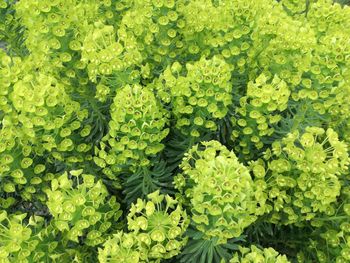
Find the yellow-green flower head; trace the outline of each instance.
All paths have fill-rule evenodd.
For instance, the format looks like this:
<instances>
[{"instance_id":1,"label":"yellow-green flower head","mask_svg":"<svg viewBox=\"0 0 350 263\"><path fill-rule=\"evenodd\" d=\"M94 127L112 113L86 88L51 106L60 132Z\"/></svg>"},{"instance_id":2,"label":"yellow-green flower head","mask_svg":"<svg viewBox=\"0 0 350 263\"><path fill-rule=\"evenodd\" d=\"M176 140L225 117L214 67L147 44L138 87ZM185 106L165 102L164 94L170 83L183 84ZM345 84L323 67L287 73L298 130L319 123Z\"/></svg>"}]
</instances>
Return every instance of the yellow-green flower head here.
<instances>
[{"instance_id":1,"label":"yellow-green flower head","mask_svg":"<svg viewBox=\"0 0 350 263\"><path fill-rule=\"evenodd\" d=\"M183 171L182 174L177 175L175 179L175 186L185 198L184 202L191 210L191 218L195 227L204 234L207 238L218 237L220 243L225 243L228 239L240 236L245 228L252 224L257 219L256 215L264 213L264 204L263 195L259 194L260 190L256 188L247 167L240 163L234 153L230 151L224 146L217 141L211 141L209 142L203 142L199 145L194 146L185 156L180 166ZM259 202L260 208L257 207Z\"/></svg>"},{"instance_id":2,"label":"yellow-green flower head","mask_svg":"<svg viewBox=\"0 0 350 263\"><path fill-rule=\"evenodd\" d=\"M310 1L306 9L307 15L306 17L302 14L292 16L310 28L313 34L308 38L313 39L314 44L304 46L312 50L312 59L308 65L303 70L309 73L303 75L300 85L291 97L299 103L305 99L313 111L327 118L326 122L328 126L333 128L342 136L349 140L348 132L344 131L349 127L344 127L348 121L350 114L350 107L348 98L350 93L347 83L349 76L346 72L344 75L344 69L349 67L349 62L347 59L349 52L346 44L349 40L350 26L350 10L347 5L342 8L338 1L324 0L319 0L315 1ZM296 4L303 1L288 0L283 2L292 2Z\"/></svg>"},{"instance_id":3,"label":"yellow-green flower head","mask_svg":"<svg viewBox=\"0 0 350 263\"><path fill-rule=\"evenodd\" d=\"M178 12L178 6L183 5L184 1L180 0L176 1L172 0L161 1L146 0L142 1L134 1L131 7L126 10L121 21L121 24L118 30L118 36L127 36L128 40L126 46L130 45L131 40L135 41L136 45L133 52L139 52L143 60L150 64L152 70L147 77L153 77L159 69L163 70L168 65L170 61L174 61L182 52L184 45L181 38L180 31L184 25L184 21L181 18L181 13Z\"/></svg>"},{"instance_id":4,"label":"yellow-green flower head","mask_svg":"<svg viewBox=\"0 0 350 263\"><path fill-rule=\"evenodd\" d=\"M342 73L344 69L349 67L349 61L346 59L350 52L345 48L346 44L349 40L349 33L344 33L349 29L342 28L340 32L333 28L324 36L320 37L319 43L315 49L313 59L310 67L308 76L303 79L301 88L291 96L297 101L303 101L307 100L314 112L327 117L327 125L338 132L345 124L347 125L350 114L350 106L348 98L350 95L350 89L346 83L350 75ZM341 136L348 137L348 133L346 132Z\"/></svg>"},{"instance_id":5,"label":"yellow-green flower head","mask_svg":"<svg viewBox=\"0 0 350 263\"><path fill-rule=\"evenodd\" d=\"M303 134L299 134L297 131L290 133L280 141L275 141L272 145L272 156L269 161L268 166L274 186L269 189L269 198L273 203L274 212L271 220L275 222L280 220L286 224L295 223L314 218L318 214L326 214L331 215L335 212L331 204L337 201L341 187L340 179L347 173L349 162L348 149L347 144L339 140L336 132L330 128L326 130L316 127L307 127Z\"/></svg>"},{"instance_id":6,"label":"yellow-green flower head","mask_svg":"<svg viewBox=\"0 0 350 263\"><path fill-rule=\"evenodd\" d=\"M274 133L274 129L272 126L277 123L282 119L281 113L287 108L289 98L291 93L285 81L284 81L276 75L274 77L270 77L266 74L262 73L253 81L248 81L246 95L240 98L240 107L236 109L237 117L232 117L231 122L234 128L232 132L231 137L235 145L235 149L237 152L241 152L248 157L257 149L261 149L264 145L263 138L270 136Z\"/></svg>"},{"instance_id":7,"label":"yellow-green flower head","mask_svg":"<svg viewBox=\"0 0 350 263\"><path fill-rule=\"evenodd\" d=\"M113 237L109 239L103 244L103 248L98 248L98 258L100 263L117 262L133 263L146 262L140 258L139 246L139 242L136 234L132 232L130 233L124 233L121 231L113 235Z\"/></svg>"},{"instance_id":8,"label":"yellow-green flower head","mask_svg":"<svg viewBox=\"0 0 350 263\"><path fill-rule=\"evenodd\" d=\"M290 262L286 256L281 254L272 248L270 247L261 249L253 245L249 248L244 247L240 247L240 251L239 253L235 253L234 257L230 260L230 263L288 263Z\"/></svg>"},{"instance_id":9,"label":"yellow-green flower head","mask_svg":"<svg viewBox=\"0 0 350 263\"><path fill-rule=\"evenodd\" d=\"M30 254L32 250L28 250L29 246L25 243L31 238L32 230L28 227L25 226L21 223L26 216L26 214L12 215L8 216L6 211L0 211L0 233L1 237L0 244L0 260L6 260L11 256L20 260L21 254L24 259L26 254ZM5 261L3 262L9 262Z\"/></svg>"},{"instance_id":10,"label":"yellow-green flower head","mask_svg":"<svg viewBox=\"0 0 350 263\"><path fill-rule=\"evenodd\" d=\"M40 56L40 58L47 58L51 50L62 52L67 51L66 47L73 51L80 50L80 44L76 43L81 41L81 37L86 35L87 24L94 22L99 19L98 7L102 4L95 2L85 2L83 3L75 0L71 1L61 0L55 0L54 2L32 1L24 0L16 6L16 14L21 20L21 24L27 28L25 33L26 37L25 42L27 48L33 53L42 55L43 54L47 56ZM73 37L69 34L72 30L75 34ZM31 15L26 11L30 9L32 10ZM74 38L75 42L70 43ZM41 47L41 50L37 50Z\"/></svg>"},{"instance_id":11,"label":"yellow-green flower head","mask_svg":"<svg viewBox=\"0 0 350 263\"><path fill-rule=\"evenodd\" d=\"M81 61L87 64L87 69L90 81L96 82L97 77L112 75L113 73L125 71L129 67L140 63L142 58L140 54L137 50L137 44L135 40L127 35L119 34L117 39L115 27L100 22L95 22L89 29L83 42L82 48L82 59Z\"/></svg>"},{"instance_id":12,"label":"yellow-green flower head","mask_svg":"<svg viewBox=\"0 0 350 263\"><path fill-rule=\"evenodd\" d=\"M314 219L310 221L315 230L310 235L312 241L300 251L305 255L313 255L313 258L319 262L325 263L328 262L349 262L350 258L350 205L350 188L348 184L349 180L345 177L342 183L345 183L341 190L341 194L338 198L338 202L333 204L334 209L336 212L336 216L327 216L327 215Z\"/></svg>"},{"instance_id":13,"label":"yellow-green flower head","mask_svg":"<svg viewBox=\"0 0 350 263\"><path fill-rule=\"evenodd\" d=\"M1 90L0 95L0 110L6 113L5 121L3 125L10 128L15 128L18 134L16 136L29 140L33 143L40 139L43 133L59 128L71 120L72 115L78 111L80 107L79 103L73 101L69 96L65 90L65 85L55 77L49 69L37 70L32 55L22 59L4 56L2 60L3 67L0 63L0 73L4 76L0 81ZM63 114L66 118L61 118Z\"/></svg>"},{"instance_id":14,"label":"yellow-green flower head","mask_svg":"<svg viewBox=\"0 0 350 263\"><path fill-rule=\"evenodd\" d=\"M9 214L4 210L0 210L0 233L1 237L0 242L0 261L8 263L11 262L31 262L31 260L40 258L40 250L39 246L43 244L47 246L46 240L40 239L40 234L45 224L44 218L39 216L34 216L28 217L26 213L22 214L18 213L14 214Z\"/></svg>"},{"instance_id":15,"label":"yellow-green flower head","mask_svg":"<svg viewBox=\"0 0 350 263\"><path fill-rule=\"evenodd\" d=\"M188 55L194 58L193 60L197 59L203 55L209 57L213 55L221 54L225 59L229 59L233 66L237 66L237 72L243 73L247 65L247 60L246 51L249 49L251 41L249 34L254 27L256 22L256 14L262 11L269 3L260 0L254 1L248 1L240 0L220 2L214 2L210 0L195 0L186 2L178 7L179 12L182 17L181 21L183 25L180 30L183 44L183 52L181 59L187 60Z\"/></svg>"},{"instance_id":16,"label":"yellow-green flower head","mask_svg":"<svg viewBox=\"0 0 350 263\"><path fill-rule=\"evenodd\" d=\"M315 242L320 248L314 247L313 248L309 247L308 249L321 249L317 254L317 259L321 262L329 262L332 260L336 259L335 263L336 262L349 262L350 258L350 247L349 242L350 238L349 225L349 221L345 219L345 220L340 221L338 226L336 227L333 225L328 224L323 227L323 231L319 234L321 238ZM322 247L326 246L330 247L326 255L322 250Z\"/></svg>"},{"instance_id":17,"label":"yellow-green flower head","mask_svg":"<svg viewBox=\"0 0 350 263\"><path fill-rule=\"evenodd\" d=\"M0 177L5 177L2 186L7 194L17 192L23 199L28 200L38 199L44 201L46 196L41 193L42 184L46 179L42 175L48 165L42 163L49 163L58 156L62 159L61 153L71 151L77 146L72 139L74 130L80 129L82 120L86 118L85 111L81 109L79 103L72 100L65 90L66 86L53 75L50 69L38 69L33 57L29 56L22 59L15 57L11 58L1 53L0 75L5 76L0 79L0 112L5 113L1 120L2 128L0 132L0 151L2 163L0 167ZM50 156L50 158L38 161L43 156ZM91 146L87 146L82 152L90 150ZM83 159L81 155L75 159ZM66 163L71 162L66 158Z\"/></svg>"},{"instance_id":18,"label":"yellow-green flower head","mask_svg":"<svg viewBox=\"0 0 350 263\"><path fill-rule=\"evenodd\" d=\"M349 28L350 24L349 13L350 15L350 10L346 7L342 8L340 4L330 0L319 0L315 1L310 1L310 5L308 9L308 13L307 20L319 37L335 32L339 34L349 34L350 30Z\"/></svg>"},{"instance_id":19,"label":"yellow-green flower head","mask_svg":"<svg viewBox=\"0 0 350 263\"><path fill-rule=\"evenodd\" d=\"M254 30L250 37L254 38L252 52L255 54L248 57L248 62L251 67L250 74L258 74L262 71L267 71L277 75L292 87L296 87L300 83L303 73L309 70L312 57L313 48L316 44L316 39L313 31L305 21L299 21L289 16L282 5L276 1L262 1L269 7L260 12Z\"/></svg>"},{"instance_id":20,"label":"yellow-green flower head","mask_svg":"<svg viewBox=\"0 0 350 263\"><path fill-rule=\"evenodd\" d=\"M48 260L47 256L49 255L50 260L58 259L65 263L74 260L77 262L86 262L82 260L83 256L92 258L91 247L75 245L74 249L67 248L66 244L61 238L57 230L50 225L47 224L47 221L44 217L33 215L29 217L27 214L9 214L5 211L0 211L0 233L1 237L0 244L0 262L8 263L13 262L25 263L38 261L40 262L44 262Z\"/></svg>"},{"instance_id":21,"label":"yellow-green flower head","mask_svg":"<svg viewBox=\"0 0 350 263\"><path fill-rule=\"evenodd\" d=\"M47 178L43 176L47 167L43 164L32 158L31 152L33 148L28 145L23 145L22 147L18 147L14 149L8 149L2 152L1 151L0 164L0 177L2 182L0 186L3 192L8 194L15 193L19 195L25 200L30 201L39 200L43 203L46 199L43 189L47 186ZM15 140L13 141L19 144L20 140Z\"/></svg>"},{"instance_id":22,"label":"yellow-green flower head","mask_svg":"<svg viewBox=\"0 0 350 263\"><path fill-rule=\"evenodd\" d=\"M100 166L111 166L113 170L117 171L123 165L128 167L145 166L149 165L149 161L148 157L154 156L162 150L165 146L160 142L168 135L169 129L165 127L167 123L167 112L158 101L155 97L153 92L147 87L143 87L137 84L132 86L128 85L117 91L115 98L110 110L111 118L109 125L109 133L101 145L101 149L98 153L99 158L94 158L101 163ZM104 148L107 143L110 149L106 152Z\"/></svg>"},{"instance_id":23,"label":"yellow-green flower head","mask_svg":"<svg viewBox=\"0 0 350 263\"><path fill-rule=\"evenodd\" d=\"M145 249L140 257L146 260L145 256L152 262L161 259L167 259L178 255L188 240L184 235L189 223L189 220L186 213L178 203L179 202L168 195L162 195L157 191L148 195L148 201L139 199L131 207L127 218L128 220L128 229L137 235L135 236Z\"/></svg>"},{"instance_id":24,"label":"yellow-green flower head","mask_svg":"<svg viewBox=\"0 0 350 263\"><path fill-rule=\"evenodd\" d=\"M48 201L46 203L53 218L50 224L63 233L64 238L78 243L78 238L83 236L86 237L85 244L91 246L95 246L105 241L106 234L112 226L117 221L121 214L119 202L117 203L115 197L108 197L108 193L106 187L100 180L95 182L94 175L82 174L82 170L70 171L70 176L76 179L69 179L67 171L57 179L53 179L51 183L51 189L47 190Z\"/></svg>"},{"instance_id":25,"label":"yellow-green flower head","mask_svg":"<svg viewBox=\"0 0 350 263\"><path fill-rule=\"evenodd\" d=\"M217 129L216 120L224 118L228 111L228 107L232 102L231 94L232 84L230 83L231 73L229 65L223 60L218 57L214 57L210 59L203 58L193 63L186 64L186 72L183 77L181 73L182 66L176 62L165 70L161 78L165 83L164 89L169 91L171 95L172 112L176 120L176 127L184 134L193 137L199 137L203 131L214 131Z\"/></svg>"}]
</instances>

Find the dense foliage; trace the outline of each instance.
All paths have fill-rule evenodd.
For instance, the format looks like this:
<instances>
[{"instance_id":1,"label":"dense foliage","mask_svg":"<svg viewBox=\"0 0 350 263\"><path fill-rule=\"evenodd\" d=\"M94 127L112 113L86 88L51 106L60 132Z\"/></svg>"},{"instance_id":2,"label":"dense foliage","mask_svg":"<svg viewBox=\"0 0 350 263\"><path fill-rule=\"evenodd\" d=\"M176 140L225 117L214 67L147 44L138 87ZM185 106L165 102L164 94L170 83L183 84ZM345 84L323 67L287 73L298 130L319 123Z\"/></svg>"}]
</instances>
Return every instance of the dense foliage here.
<instances>
[{"instance_id":1,"label":"dense foliage","mask_svg":"<svg viewBox=\"0 0 350 263\"><path fill-rule=\"evenodd\" d=\"M124 262L128 263L149 262L217 263L310 262L341 263L350 261L350 10L345 1L320 0L174 0L0 0L0 263L63 262Z\"/></svg>"}]
</instances>

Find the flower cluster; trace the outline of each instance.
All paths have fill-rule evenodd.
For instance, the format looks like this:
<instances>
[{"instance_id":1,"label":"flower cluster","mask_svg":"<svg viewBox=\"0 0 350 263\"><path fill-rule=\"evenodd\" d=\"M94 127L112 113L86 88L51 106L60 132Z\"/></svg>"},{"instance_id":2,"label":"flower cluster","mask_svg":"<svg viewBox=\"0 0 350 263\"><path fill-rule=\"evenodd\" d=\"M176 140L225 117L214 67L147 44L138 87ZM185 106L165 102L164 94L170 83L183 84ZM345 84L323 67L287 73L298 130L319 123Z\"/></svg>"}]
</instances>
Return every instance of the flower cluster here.
<instances>
[{"instance_id":1,"label":"flower cluster","mask_svg":"<svg viewBox=\"0 0 350 263\"><path fill-rule=\"evenodd\" d=\"M148 201L138 199L136 203L132 204L130 211L127 217L129 233L118 232L112 239L104 242L104 249L99 250L99 259L101 263L105 262L121 260L123 262L159 262L160 259L169 259L179 254L182 248L186 244L187 240L184 234L188 226L189 220L186 213L178 203L177 201L168 195L162 195L157 191L148 195Z\"/></svg>"},{"instance_id":2,"label":"flower cluster","mask_svg":"<svg viewBox=\"0 0 350 263\"><path fill-rule=\"evenodd\" d=\"M118 90L110 109L111 117L109 124L109 134L104 138L100 144L101 148L95 158L95 162L101 167L105 168L104 171L108 176L121 170L123 166L133 170L138 166L149 166L150 162L149 157L154 156L162 150L164 146L161 142L167 135L170 130L164 127L167 123L167 113L161 106L154 95L152 91L145 87L138 85L128 85Z\"/></svg>"},{"instance_id":3,"label":"flower cluster","mask_svg":"<svg viewBox=\"0 0 350 263\"><path fill-rule=\"evenodd\" d=\"M87 64L87 69L90 80L96 82L96 77L107 77L112 75L120 77L117 81L123 83L128 83L132 80L134 73L129 76L121 73L126 70L132 65L140 63L142 58L141 55L136 48L137 43L133 38L129 38L120 32L118 39L115 30L113 26L104 24L100 22L96 22L89 30L82 44L81 49L82 51L81 55L82 57L81 61Z\"/></svg>"},{"instance_id":4,"label":"flower cluster","mask_svg":"<svg viewBox=\"0 0 350 263\"><path fill-rule=\"evenodd\" d=\"M342 189L339 198L341 205L333 204L334 210L334 214L330 216L320 216L312 220L311 223L313 227L311 233L309 233L309 239L307 243L302 245L303 246L298 253L299 262L305 261L308 257L318 262L348 262L350 259L350 248L349 244L350 236L349 218L350 214L350 189L348 185L350 180L346 179L341 182L347 184L347 186Z\"/></svg>"},{"instance_id":5,"label":"flower cluster","mask_svg":"<svg viewBox=\"0 0 350 263\"><path fill-rule=\"evenodd\" d=\"M10 215L9 217L5 211L1 211L0 216L0 233L1 237L0 246L0 258L2 262L9 262L7 258L11 255L12 258L18 260L18 262L22 261L28 257L35 249L36 245L31 239L32 235L32 229L30 225L28 226L23 225L23 220L26 216L26 214Z\"/></svg>"},{"instance_id":6,"label":"flower cluster","mask_svg":"<svg viewBox=\"0 0 350 263\"><path fill-rule=\"evenodd\" d=\"M71 249L56 237L58 234L56 229L51 226L45 226L45 221L44 217L38 216L28 216L26 213L22 214L8 214L3 209L0 213L0 233L1 237L0 246L0 261L5 263L16 262L26 263L27 262L56 262L60 260L64 262L68 262L73 260L76 262L83 263L87 259L92 259L93 257L89 251L80 246L76 246L75 249Z\"/></svg>"},{"instance_id":7,"label":"flower cluster","mask_svg":"<svg viewBox=\"0 0 350 263\"><path fill-rule=\"evenodd\" d=\"M240 236L245 228L252 224L257 218L256 216L264 213L264 195L254 184L247 167L240 163L237 157L224 146L215 140L208 142L203 142L199 145L194 146L185 156L180 166L183 172L175 178L176 187L183 196L185 205L190 207L191 213L191 218L195 227L200 231L208 238L215 237L219 237L219 243L225 243L228 239Z\"/></svg>"},{"instance_id":8,"label":"flower cluster","mask_svg":"<svg viewBox=\"0 0 350 263\"><path fill-rule=\"evenodd\" d=\"M159 194L159 190L148 195L149 202L144 201L140 199L134 204L132 204L128 217L128 229L136 234L140 242L147 247L146 252L149 259L171 258L180 253L181 248L186 244L186 239L184 235L188 225L188 218L186 213L178 203L179 202L168 195L163 195Z\"/></svg>"},{"instance_id":9,"label":"flower cluster","mask_svg":"<svg viewBox=\"0 0 350 263\"><path fill-rule=\"evenodd\" d=\"M45 70L34 72L28 71L28 69L34 69L35 65L32 61L32 57L23 60L17 57L12 59L0 50L1 65L0 70L2 77L0 81L1 91L0 102L0 111L4 114L0 134L0 152L2 153L0 175L4 183L0 186L8 193L19 192L24 199L30 200L33 194L37 194L36 198L43 201L43 194L40 188L50 176L45 173L47 166L56 161L65 161L67 166L70 163L83 162L87 157L86 153L92 146L83 143L74 146L73 142L79 135L73 134L78 131L82 137L87 136L90 132L88 126L83 127L82 122L86 117L87 112L80 108L80 104L70 99L66 92L62 83ZM42 161L41 157L47 157L47 161ZM75 152L75 157L69 154Z\"/></svg>"},{"instance_id":10,"label":"flower cluster","mask_svg":"<svg viewBox=\"0 0 350 263\"><path fill-rule=\"evenodd\" d=\"M331 215L335 212L331 204L337 201L341 188L341 177L347 173L349 161L348 151L346 143L339 140L336 132L330 128L325 131L324 129L315 127L307 127L304 133L300 134L296 131L289 134L280 141L275 141L272 145L272 152L267 153L268 160L269 178L271 185L268 190L274 211L271 216L271 221L276 222L281 221L286 224L296 224L301 223L305 220L310 220L320 213Z\"/></svg>"},{"instance_id":11,"label":"flower cluster","mask_svg":"<svg viewBox=\"0 0 350 263\"><path fill-rule=\"evenodd\" d=\"M261 149L264 145L264 138L271 136L274 132L273 125L279 122L282 118L281 114L287 107L290 94L291 93L285 81L281 80L276 74L270 81L264 74L262 74L253 81L248 82L246 96L240 98L240 107L236 109L237 117L233 116L231 117L231 121L234 128L231 137L234 142L237 142L235 148L237 152L241 152L245 155L252 155L251 151L254 149Z\"/></svg>"},{"instance_id":12,"label":"flower cluster","mask_svg":"<svg viewBox=\"0 0 350 263\"><path fill-rule=\"evenodd\" d=\"M110 229L116 227L111 223L115 223L121 215L120 206L115 197L108 197L108 193L106 188L101 181L95 182L94 176L87 174L82 174L82 169L69 172L71 176L76 178L77 183L73 178L69 180L67 172L56 179L51 180L51 188L46 191L48 198L47 205L49 210L53 217L51 224L61 232L63 233L63 238L71 241L78 242L80 237L85 237L84 243L90 246L95 246L105 241L105 238Z\"/></svg>"},{"instance_id":13,"label":"flower cluster","mask_svg":"<svg viewBox=\"0 0 350 263\"><path fill-rule=\"evenodd\" d=\"M282 263L286 263L290 262L285 255L281 255L271 247L269 248L260 249L253 245L249 248L241 247L240 250L240 256L237 252L234 256L230 261L230 263L247 263L264 262L271 263L269 262Z\"/></svg>"},{"instance_id":14,"label":"flower cluster","mask_svg":"<svg viewBox=\"0 0 350 263\"><path fill-rule=\"evenodd\" d=\"M223 60L217 57L210 59L202 59L192 64L188 63L185 70L179 62L174 62L174 64L166 69L160 79L161 82L165 82L164 86L160 87L156 84L156 88L164 92L168 91L172 106L172 112L176 121L176 127L184 134L196 138L201 136L206 131L213 131L217 130L216 120L224 118L228 111L228 106L232 101L230 92L231 88L230 84L231 72L230 66Z\"/></svg>"},{"instance_id":15,"label":"flower cluster","mask_svg":"<svg viewBox=\"0 0 350 263\"><path fill-rule=\"evenodd\" d=\"M146 0L144 1L136 1L132 7L126 11L122 19L119 34L128 36L128 39L136 39L137 50L140 52L145 63L150 65L152 72L158 68L164 67L168 64L168 60L174 60L180 53L184 46L179 31L186 25L178 12L179 7L184 4L183 0L178 1L170 0ZM147 73L146 77L150 77Z\"/></svg>"},{"instance_id":16,"label":"flower cluster","mask_svg":"<svg viewBox=\"0 0 350 263\"><path fill-rule=\"evenodd\" d=\"M103 249L100 248L98 258L100 263L115 262L135 263L144 262L140 258L140 252L136 248L138 245L138 241L136 236L132 233L125 233L121 231L115 234L114 234L112 239L107 240L103 245Z\"/></svg>"}]
</instances>

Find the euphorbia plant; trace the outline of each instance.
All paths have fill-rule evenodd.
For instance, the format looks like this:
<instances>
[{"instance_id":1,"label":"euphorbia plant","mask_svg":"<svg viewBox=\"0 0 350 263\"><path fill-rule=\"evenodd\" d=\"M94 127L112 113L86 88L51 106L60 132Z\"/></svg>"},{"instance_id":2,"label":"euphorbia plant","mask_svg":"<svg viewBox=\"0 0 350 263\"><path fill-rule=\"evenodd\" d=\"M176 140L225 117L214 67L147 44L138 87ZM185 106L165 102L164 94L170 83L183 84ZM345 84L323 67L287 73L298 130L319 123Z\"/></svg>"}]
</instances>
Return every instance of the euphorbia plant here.
<instances>
[{"instance_id":1,"label":"euphorbia plant","mask_svg":"<svg viewBox=\"0 0 350 263\"><path fill-rule=\"evenodd\" d=\"M0 0L0 262L184 262L189 263L258 262L349 262L349 217L350 70L350 8L333 0L111 0L93 1L62 0Z\"/></svg>"}]
</instances>

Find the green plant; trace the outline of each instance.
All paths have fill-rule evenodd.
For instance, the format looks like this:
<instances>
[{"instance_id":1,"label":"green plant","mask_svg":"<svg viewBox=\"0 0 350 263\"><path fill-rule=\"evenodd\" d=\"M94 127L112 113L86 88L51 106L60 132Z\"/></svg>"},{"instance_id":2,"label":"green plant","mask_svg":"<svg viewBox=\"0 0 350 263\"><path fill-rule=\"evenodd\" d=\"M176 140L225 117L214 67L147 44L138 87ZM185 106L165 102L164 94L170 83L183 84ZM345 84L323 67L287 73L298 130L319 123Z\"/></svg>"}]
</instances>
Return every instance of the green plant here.
<instances>
[{"instance_id":1,"label":"green plant","mask_svg":"<svg viewBox=\"0 0 350 263\"><path fill-rule=\"evenodd\" d=\"M345 1L325 0L109 0L93 1L69 0L0 0L0 262L89 262L219 263L238 262L324 262L337 263L350 261L349 213L350 75L350 10Z\"/></svg>"}]
</instances>

